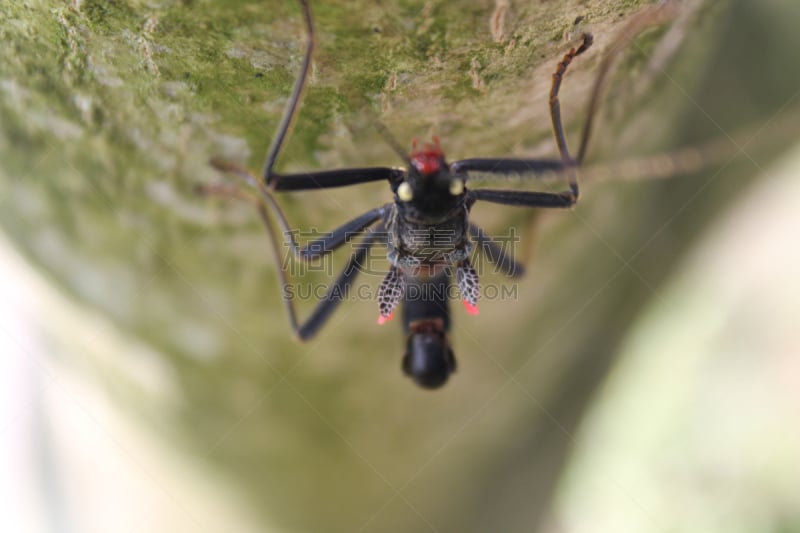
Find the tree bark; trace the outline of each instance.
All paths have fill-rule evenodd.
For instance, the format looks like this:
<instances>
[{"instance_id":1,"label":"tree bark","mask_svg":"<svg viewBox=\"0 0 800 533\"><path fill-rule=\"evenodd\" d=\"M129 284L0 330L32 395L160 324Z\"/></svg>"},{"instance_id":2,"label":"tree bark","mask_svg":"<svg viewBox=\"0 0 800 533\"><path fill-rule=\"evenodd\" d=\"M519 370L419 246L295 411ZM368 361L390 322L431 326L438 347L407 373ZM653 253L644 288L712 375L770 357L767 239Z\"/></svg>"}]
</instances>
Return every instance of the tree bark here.
<instances>
[{"instance_id":1,"label":"tree bark","mask_svg":"<svg viewBox=\"0 0 800 533\"><path fill-rule=\"evenodd\" d=\"M377 303L368 297L345 303L315 341L300 345L291 338L263 228L247 204L200 199L191 192L196 184L229 181L208 166L209 157L220 156L259 171L304 53L299 7L290 2L44 2L4 2L0 147L1 225L29 259L78 300L111 318L121 330L157 349L174 382L173 402L130 393L123 398L198 457L214 463L267 520L289 531L532 531L547 509L582 413L603 381L631 324L705 225L744 189L752 171L720 164L689 178L658 182L586 186L576 210L537 215L538 250L527 277L518 283L486 275L483 287L508 287L509 299L485 299L478 318L454 311L453 338L460 367L446 388L433 394L418 390L399 373L404 341L397 325L376 327ZM571 146L576 148L589 90L606 46L646 1L487 2L453 0L446 2L311 2L319 40L306 97L278 166L290 170L402 164L372 125L379 119L401 143L437 135L449 157L556 156L546 104L550 77L573 35L583 30L594 33L596 46L575 62L565 80L561 100ZM590 161L611 160L723 136L743 124L761 126L790 96L800 74L777 69L797 41L792 32L776 32L798 11L793 6L695 0L679 3L682 15L639 36L621 58L603 102ZM325 231L391 198L384 184L328 192L281 196L295 227ZM474 218L497 234L514 225L525 242L533 237L522 210L475 206ZM323 284L346 260L339 253L301 279ZM381 278L378 273L359 280L374 295ZM109 372L109 386L125 389L124 377Z\"/></svg>"}]
</instances>

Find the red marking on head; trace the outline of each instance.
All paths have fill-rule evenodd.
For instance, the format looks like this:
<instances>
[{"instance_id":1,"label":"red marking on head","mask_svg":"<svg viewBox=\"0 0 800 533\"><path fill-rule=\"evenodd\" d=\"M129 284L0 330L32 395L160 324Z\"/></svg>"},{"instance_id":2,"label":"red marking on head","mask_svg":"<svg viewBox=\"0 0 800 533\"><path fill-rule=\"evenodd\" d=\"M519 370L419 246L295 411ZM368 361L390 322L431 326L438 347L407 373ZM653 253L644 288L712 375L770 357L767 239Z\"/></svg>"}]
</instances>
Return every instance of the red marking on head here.
<instances>
[{"instance_id":1,"label":"red marking on head","mask_svg":"<svg viewBox=\"0 0 800 533\"><path fill-rule=\"evenodd\" d=\"M378 317L378 321L377 321L379 325L382 325L392 319L394 313L392 313L387 316L382 315Z\"/></svg>"},{"instance_id":2,"label":"red marking on head","mask_svg":"<svg viewBox=\"0 0 800 533\"><path fill-rule=\"evenodd\" d=\"M473 315L478 315L479 311L477 305L473 305L468 302L469 301L464 300L463 303L466 310L468 314Z\"/></svg>"},{"instance_id":3,"label":"red marking on head","mask_svg":"<svg viewBox=\"0 0 800 533\"><path fill-rule=\"evenodd\" d=\"M422 149L418 150L417 147L418 143L415 138L412 142L412 151L410 155L410 160L412 164L420 174L427 175L434 174L442 170L444 154L440 146L438 137L433 136L433 143L427 143L423 145Z\"/></svg>"}]
</instances>

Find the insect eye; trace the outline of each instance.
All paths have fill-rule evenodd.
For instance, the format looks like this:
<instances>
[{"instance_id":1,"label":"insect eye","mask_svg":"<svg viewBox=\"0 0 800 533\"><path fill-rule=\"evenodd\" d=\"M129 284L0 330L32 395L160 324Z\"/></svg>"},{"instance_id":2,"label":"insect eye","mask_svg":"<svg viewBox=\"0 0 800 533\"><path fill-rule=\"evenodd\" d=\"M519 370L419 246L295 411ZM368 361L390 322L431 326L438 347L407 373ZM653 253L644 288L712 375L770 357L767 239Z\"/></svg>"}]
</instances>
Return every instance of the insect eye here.
<instances>
[{"instance_id":1,"label":"insect eye","mask_svg":"<svg viewBox=\"0 0 800 533\"><path fill-rule=\"evenodd\" d=\"M403 182L398 186L397 190L397 194L399 199L404 202L408 202L412 200L413 196L413 191L411 187L407 182Z\"/></svg>"},{"instance_id":2,"label":"insect eye","mask_svg":"<svg viewBox=\"0 0 800 533\"><path fill-rule=\"evenodd\" d=\"M457 196L463 193L464 189L464 184L462 180L457 178L453 178L455 179L451 179L449 186L449 191L452 196Z\"/></svg>"}]
</instances>

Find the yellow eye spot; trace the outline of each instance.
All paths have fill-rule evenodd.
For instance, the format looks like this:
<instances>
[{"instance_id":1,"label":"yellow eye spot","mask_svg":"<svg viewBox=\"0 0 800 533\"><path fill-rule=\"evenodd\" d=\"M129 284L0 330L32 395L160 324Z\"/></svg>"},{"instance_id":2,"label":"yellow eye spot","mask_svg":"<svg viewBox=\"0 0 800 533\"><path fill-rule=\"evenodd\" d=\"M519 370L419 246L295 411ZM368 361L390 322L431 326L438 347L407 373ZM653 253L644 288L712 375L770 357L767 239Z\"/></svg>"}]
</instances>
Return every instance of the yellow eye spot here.
<instances>
[{"instance_id":1,"label":"yellow eye spot","mask_svg":"<svg viewBox=\"0 0 800 533\"><path fill-rule=\"evenodd\" d=\"M397 193L399 199L404 202L408 202L412 200L413 196L413 191L411 187L407 182L403 182L398 186Z\"/></svg>"},{"instance_id":2,"label":"yellow eye spot","mask_svg":"<svg viewBox=\"0 0 800 533\"><path fill-rule=\"evenodd\" d=\"M456 196L462 194L464 191L464 184L462 180L457 178L455 178L450 181L449 187L449 191L451 195Z\"/></svg>"}]
</instances>

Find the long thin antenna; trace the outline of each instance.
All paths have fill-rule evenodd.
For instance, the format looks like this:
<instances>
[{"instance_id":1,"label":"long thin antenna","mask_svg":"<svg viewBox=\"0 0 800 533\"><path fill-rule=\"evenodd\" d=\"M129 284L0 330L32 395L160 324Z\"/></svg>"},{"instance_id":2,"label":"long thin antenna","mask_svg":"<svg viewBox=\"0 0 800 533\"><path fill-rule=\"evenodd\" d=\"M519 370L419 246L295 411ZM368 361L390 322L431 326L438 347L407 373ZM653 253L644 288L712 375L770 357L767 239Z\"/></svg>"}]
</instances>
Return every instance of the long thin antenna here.
<instances>
[{"instance_id":1,"label":"long thin antenna","mask_svg":"<svg viewBox=\"0 0 800 533\"><path fill-rule=\"evenodd\" d=\"M406 150L403 147L397 140L383 123L378 119L376 119L375 126L379 133L381 134L385 141L404 162L409 169L411 164L411 163Z\"/></svg>"},{"instance_id":2,"label":"long thin antenna","mask_svg":"<svg viewBox=\"0 0 800 533\"><path fill-rule=\"evenodd\" d=\"M295 115L310 69L312 53L315 46L315 34L309 5L307 0L299 0L304 13L307 33L306 49L300 73L295 83L289 103L283 116L267 155L263 170L263 175L268 186L274 187L281 175L273 174L273 168L279 152L286 137L287 132Z\"/></svg>"}]
</instances>

